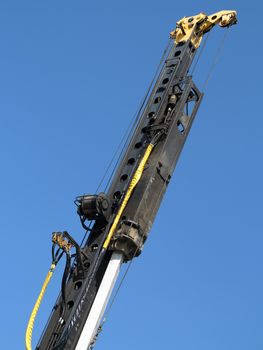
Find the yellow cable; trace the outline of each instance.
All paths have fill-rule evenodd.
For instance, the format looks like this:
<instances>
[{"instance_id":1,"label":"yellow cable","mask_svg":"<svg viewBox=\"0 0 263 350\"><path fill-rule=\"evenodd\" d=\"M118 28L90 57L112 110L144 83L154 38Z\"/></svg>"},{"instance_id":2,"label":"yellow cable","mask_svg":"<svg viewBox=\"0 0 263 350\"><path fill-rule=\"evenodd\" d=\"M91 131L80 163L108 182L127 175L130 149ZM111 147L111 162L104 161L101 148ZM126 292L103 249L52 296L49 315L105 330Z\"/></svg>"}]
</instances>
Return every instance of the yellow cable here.
<instances>
[{"instance_id":1,"label":"yellow cable","mask_svg":"<svg viewBox=\"0 0 263 350\"><path fill-rule=\"evenodd\" d=\"M25 341L26 345L26 350L32 350L32 335L35 319L37 314L44 295L47 287L53 274L54 270L56 266L53 262L42 286L40 293L31 313L28 323L26 331Z\"/></svg>"},{"instance_id":2,"label":"yellow cable","mask_svg":"<svg viewBox=\"0 0 263 350\"><path fill-rule=\"evenodd\" d=\"M108 246L116 228L118 224L120 218L126 206L133 191L140 179L146 163L151 153L154 146L154 145L150 143L147 147L143 157L141 160L139 165L129 185L128 189L122 202L118 212L114 220L107 237L103 245L104 250L105 248L106 250Z\"/></svg>"}]
</instances>

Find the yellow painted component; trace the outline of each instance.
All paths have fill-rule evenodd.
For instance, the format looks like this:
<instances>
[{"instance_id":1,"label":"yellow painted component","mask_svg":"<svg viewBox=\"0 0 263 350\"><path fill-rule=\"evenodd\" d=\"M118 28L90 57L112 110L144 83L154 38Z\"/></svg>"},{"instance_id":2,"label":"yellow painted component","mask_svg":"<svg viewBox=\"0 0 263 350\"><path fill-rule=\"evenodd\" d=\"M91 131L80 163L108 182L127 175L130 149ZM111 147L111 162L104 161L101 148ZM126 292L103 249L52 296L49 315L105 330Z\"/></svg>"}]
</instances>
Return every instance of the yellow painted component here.
<instances>
[{"instance_id":1,"label":"yellow painted component","mask_svg":"<svg viewBox=\"0 0 263 350\"><path fill-rule=\"evenodd\" d=\"M126 193L119 209L111 227L107 237L103 245L104 250L105 248L106 250L108 246L113 235L118 224L122 214L129 200L134 189L139 181L141 177L147 161L151 153L154 146L153 144L149 144L147 147L143 157L140 162L138 167L129 185L128 189Z\"/></svg>"},{"instance_id":2,"label":"yellow painted component","mask_svg":"<svg viewBox=\"0 0 263 350\"><path fill-rule=\"evenodd\" d=\"M64 238L62 233L60 232L54 232L52 238L52 242L56 244L62 249L67 252L69 252L72 247L72 243L68 241L68 240Z\"/></svg>"},{"instance_id":3,"label":"yellow painted component","mask_svg":"<svg viewBox=\"0 0 263 350\"><path fill-rule=\"evenodd\" d=\"M177 44L180 42L184 42L191 38L192 43L196 49L199 47L201 43L203 35L209 31L217 24L221 27L228 27L237 23L237 12L232 10L225 10L213 14L208 16L204 13L201 13L195 16L182 18L178 23L177 21L175 30L170 33L170 37L175 40Z\"/></svg>"},{"instance_id":4,"label":"yellow painted component","mask_svg":"<svg viewBox=\"0 0 263 350\"><path fill-rule=\"evenodd\" d=\"M35 319L37 314L44 295L47 287L53 274L54 270L56 266L54 263L52 263L41 289L40 293L31 313L28 323L26 331L25 341L26 345L26 350L32 350L32 336Z\"/></svg>"}]
</instances>

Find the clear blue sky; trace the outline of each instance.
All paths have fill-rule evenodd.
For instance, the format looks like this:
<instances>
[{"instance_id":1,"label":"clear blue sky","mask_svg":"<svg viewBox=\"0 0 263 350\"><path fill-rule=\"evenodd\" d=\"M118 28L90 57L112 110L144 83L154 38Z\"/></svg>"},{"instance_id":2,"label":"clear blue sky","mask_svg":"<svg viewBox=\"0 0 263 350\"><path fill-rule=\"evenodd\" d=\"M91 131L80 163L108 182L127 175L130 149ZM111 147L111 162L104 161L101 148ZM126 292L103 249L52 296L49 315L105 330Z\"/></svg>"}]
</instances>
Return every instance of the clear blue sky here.
<instances>
[{"instance_id":1,"label":"clear blue sky","mask_svg":"<svg viewBox=\"0 0 263 350\"><path fill-rule=\"evenodd\" d=\"M263 349L262 214L262 131L263 121L260 106L262 99L262 4L258 1L221 1L214 5L209 1L99 1L10 1L0 3L0 33L1 53L0 57L1 167L1 235L2 239L1 324L1 349L23 349L26 323L50 263L51 231L67 229L80 242L83 233L78 220L73 202L76 195L94 192L101 176L145 92L167 42L168 34L179 18L203 11L209 14L222 9L237 9L240 23L229 30L225 46L205 93L206 94L142 256L135 260L115 303L97 345L96 350L172 349L185 350L259 350ZM206 49L196 70L195 78L201 88L225 32L219 29L211 33ZM47 319L59 289L61 270L57 270L41 307L33 338L36 343Z\"/></svg>"}]
</instances>

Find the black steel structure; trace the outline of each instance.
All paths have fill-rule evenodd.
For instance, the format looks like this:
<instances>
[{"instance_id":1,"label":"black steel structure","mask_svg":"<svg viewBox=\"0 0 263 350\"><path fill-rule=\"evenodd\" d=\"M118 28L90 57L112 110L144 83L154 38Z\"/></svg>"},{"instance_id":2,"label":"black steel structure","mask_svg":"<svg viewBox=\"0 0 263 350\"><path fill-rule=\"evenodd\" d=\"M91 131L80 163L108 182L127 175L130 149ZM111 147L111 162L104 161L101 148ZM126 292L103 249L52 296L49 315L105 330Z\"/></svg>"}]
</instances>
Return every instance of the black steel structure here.
<instances>
[{"instance_id":1,"label":"black steel structure","mask_svg":"<svg viewBox=\"0 0 263 350\"><path fill-rule=\"evenodd\" d=\"M61 295L55 304L46 328L37 347L38 350L74 349L81 331L94 299L111 255L112 250L122 251L127 261L140 254L143 245L147 237L160 204L169 182L203 96L194 83L191 77L187 75L196 51L190 39L187 43L174 44L166 60L134 131L132 138L114 176L107 195L107 204L111 207L106 220L104 216L97 215L98 219L94 215L95 223L82 250L81 258L84 269L84 273L80 276L77 266L72 270L66 286L67 301L65 306L61 307L62 301ZM100 263L95 263L117 209L127 188L130 179L147 145L158 132L160 137L150 158L141 180L135 189L122 217L119 228L111 243L110 248ZM76 200L79 205L79 213L85 221L85 210L82 211L83 203L87 202L87 198L81 196Z\"/></svg>"},{"instance_id":2,"label":"black steel structure","mask_svg":"<svg viewBox=\"0 0 263 350\"><path fill-rule=\"evenodd\" d=\"M141 111L129 142L110 184L107 193L77 197L76 202L83 227L90 231L87 240L82 247L76 245L76 256L74 262L63 281L62 292L58 297L44 331L36 349L41 350L71 350L75 348L110 259L113 251L122 252L125 262L139 255L146 240L159 207L172 175L178 159L190 130L203 96L189 75L189 71L199 45L195 45L196 31L193 31L186 41L173 42L153 87ZM126 192L137 168L149 144L153 144L154 148L148 159L139 182L133 191L129 200L122 214L115 233L110 241L108 249L104 249L103 245ZM85 223L90 220L94 223L90 228ZM191 17L188 22L192 22Z\"/></svg>"}]
</instances>

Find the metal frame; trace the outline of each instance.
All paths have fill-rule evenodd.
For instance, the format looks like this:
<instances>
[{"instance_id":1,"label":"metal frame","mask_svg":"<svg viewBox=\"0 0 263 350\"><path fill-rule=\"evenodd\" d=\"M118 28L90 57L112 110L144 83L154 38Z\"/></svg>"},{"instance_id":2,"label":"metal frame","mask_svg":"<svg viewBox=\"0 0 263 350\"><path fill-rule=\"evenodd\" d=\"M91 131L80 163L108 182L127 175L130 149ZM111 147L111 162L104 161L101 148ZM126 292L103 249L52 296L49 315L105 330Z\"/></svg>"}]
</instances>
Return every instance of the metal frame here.
<instances>
[{"instance_id":1,"label":"metal frame","mask_svg":"<svg viewBox=\"0 0 263 350\"><path fill-rule=\"evenodd\" d=\"M107 194L112 204L112 211L108 223L104 228L95 222L90 234L82 250L82 261L84 268L84 277L77 274L77 268L73 266L71 274L66 285L67 308L63 314L63 320L60 312L61 296L58 298L36 349L43 350L72 350L76 348L81 334L86 325L93 303L99 290L112 255L112 251L119 250L126 261L140 254L143 245L146 239L186 139L203 96L193 82L191 77L187 75L196 52L190 38L187 42L173 45L137 124L134 131L129 144L112 180ZM106 237L131 178L149 140L158 130L162 130L163 136L156 146L139 183L134 191L125 211L118 229L111 242L111 250L107 251L102 260L98 259L101 248ZM187 113L187 105L192 102L194 106L191 112ZM131 235L131 226L133 230Z\"/></svg>"}]
</instances>

